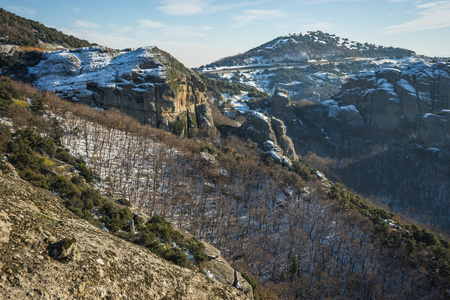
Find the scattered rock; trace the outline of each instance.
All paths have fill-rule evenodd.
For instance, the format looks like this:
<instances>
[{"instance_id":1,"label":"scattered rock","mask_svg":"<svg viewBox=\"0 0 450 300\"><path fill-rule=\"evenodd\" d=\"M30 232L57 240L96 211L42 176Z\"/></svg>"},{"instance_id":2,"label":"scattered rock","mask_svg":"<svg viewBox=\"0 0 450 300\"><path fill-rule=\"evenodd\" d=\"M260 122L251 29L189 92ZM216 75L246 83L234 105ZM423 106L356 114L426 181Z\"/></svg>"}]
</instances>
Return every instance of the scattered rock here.
<instances>
[{"instance_id":1,"label":"scattered rock","mask_svg":"<svg viewBox=\"0 0 450 300\"><path fill-rule=\"evenodd\" d=\"M75 238L67 239L69 238L65 238L60 241L49 245L47 249L51 257L58 260L65 260L71 258L75 253L75 248L76 240Z\"/></svg>"}]
</instances>

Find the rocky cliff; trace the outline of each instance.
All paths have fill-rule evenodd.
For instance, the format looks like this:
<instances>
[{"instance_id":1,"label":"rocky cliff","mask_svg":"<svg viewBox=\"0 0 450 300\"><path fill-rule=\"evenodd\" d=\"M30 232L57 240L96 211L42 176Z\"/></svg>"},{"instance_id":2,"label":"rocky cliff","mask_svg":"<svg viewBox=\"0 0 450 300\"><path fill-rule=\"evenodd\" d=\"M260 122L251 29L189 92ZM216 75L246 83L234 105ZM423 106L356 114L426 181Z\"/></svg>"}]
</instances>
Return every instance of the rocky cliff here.
<instances>
[{"instance_id":1,"label":"rocky cliff","mask_svg":"<svg viewBox=\"0 0 450 300\"><path fill-rule=\"evenodd\" d=\"M292 166L291 160L296 162L298 159L292 140L286 134L287 130L283 121L274 117L268 117L261 113L249 110L246 114L246 120L240 127L241 134L258 144L260 148L269 153L276 163L290 167Z\"/></svg>"},{"instance_id":2,"label":"rocky cliff","mask_svg":"<svg viewBox=\"0 0 450 300\"><path fill-rule=\"evenodd\" d=\"M108 233L79 218L64 208L62 200L51 192L33 187L28 183L18 178L13 168L10 172L0 172L0 266L0 295L6 299L131 299L243 299L252 298L251 286L220 256L219 251L208 244L206 253L219 253L210 257L208 263L203 269L207 275L177 266L158 257L143 247L126 241ZM232 274L223 275L217 271L218 266Z\"/></svg>"},{"instance_id":3,"label":"rocky cliff","mask_svg":"<svg viewBox=\"0 0 450 300\"><path fill-rule=\"evenodd\" d=\"M450 145L449 133L448 112L450 105L450 63L438 63L434 64L418 63L399 69L382 69L375 72L367 72L350 79L333 98L342 105L353 105L360 113L366 125L385 131L400 131L406 129L418 130L418 137L426 146L443 147Z\"/></svg>"},{"instance_id":4,"label":"rocky cliff","mask_svg":"<svg viewBox=\"0 0 450 300\"><path fill-rule=\"evenodd\" d=\"M207 113L207 96L205 86L196 73L186 68L169 54L155 47L145 47L134 50L128 49L121 51L116 51L101 47L92 47L50 52L44 52L38 63L28 68L28 79L39 89L52 91L66 98L107 109L115 108L134 117L143 123L172 130L172 124L184 113L188 110L192 113L199 111ZM201 114L196 122L200 125L213 126L210 115Z\"/></svg>"}]
</instances>

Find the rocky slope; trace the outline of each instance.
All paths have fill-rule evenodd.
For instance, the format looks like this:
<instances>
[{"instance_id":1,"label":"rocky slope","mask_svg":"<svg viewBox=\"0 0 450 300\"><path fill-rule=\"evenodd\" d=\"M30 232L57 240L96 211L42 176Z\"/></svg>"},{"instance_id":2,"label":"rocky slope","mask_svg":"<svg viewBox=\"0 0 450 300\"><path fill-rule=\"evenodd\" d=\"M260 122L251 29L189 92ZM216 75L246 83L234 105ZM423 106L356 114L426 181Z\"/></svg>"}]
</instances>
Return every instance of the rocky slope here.
<instances>
[{"instance_id":1,"label":"rocky slope","mask_svg":"<svg viewBox=\"0 0 450 300\"><path fill-rule=\"evenodd\" d=\"M18 178L17 173L13 169L0 175L0 250L2 254L0 258L0 293L4 298L23 299L59 299L63 298L92 299L164 299L247 299L245 293L231 286L238 282L251 298L251 287L222 259L217 261L221 253L211 246L207 246L207 253L212 253L206 269L207 275L174 265L156 256L143 247L127 242L100 229L77 217L65 209L60 198L47 191L33 187L28 183ZM218 265L231 274L224 275L216 271ZM233 282L227 282L231 276ZM225 281L223 285L219 280Z\"/></svg>"},{"instance_id":2,"label":"rocky slope","mask_svg":"<svg viewBox=\"0 0 450 300\"><path fill-rule=\"evenodd\" d=\"M129 49L118 51L102 47L95 46L87 48L69 49L32 54L27 52L20 53L18 61L9 61L15 51L3 52L3 73L22 80L28 81L40 89L54 92L65 98L84 103L103 109L116 109L134 117L144 124L148 124L173 131L175 122L180 121L184 130L186 126L187 110L196 119L194 123L199 127L213 128L211 112L208 108L208 99L205 86L196 73L186 68L169 54L155 47L145 47L133 50Z\"/></svg>"},{"instance_id":3,"label":"rocky slope","mask_svg":"<svg viewBox=\"0 0 450 300\"><path fill-rule=\"evenodd\" d=\"M269 101L269 112L282 119L289 128L288 134L292 139L296 149L310 165L324 172L331 179L342 182L361 194L379 199L395 211L401 211L407 215L423 222L439 226L447 233L450 227L448 212L450 208L448 200L450 195L448 162L450 158L448 128L449 87L448 64L417 64L401 69L385 69L375 72L369 72L351 79L333 99L325 101L318 105L310 102L296 102L291 100L287 92L278 90Z\"/></svg>"},{"instance_id":4,"label":"rocky slope","mask_svg":"<svg viewBox=\"0 0 450 300\"><path fill-rule=\"evenodd\" d=\"M450 145L450 125L448 121L450 104L450 64L444 63L431 64L422 63L412 65L399 69L382 69L375 72L367 72L350 79L333 99L343 104L356 106L366 125L382 130L393 131L408 129L420 130L418 137L426 147L445 147Z\"/></svg>"},{"instance_id":5,"label":"rocky slope","mask_svg":"<svg viewBox=\"0 0 450 300\"><path fill-rule=\"evenodd\" d=\"M65 50L44 53L41 62L28 70L34 84L40 89L53 91L67 98L108 109L115 108L136 118L143 123L148 123L158 127L169 128L174 121L184 112L188 109L194 113L196 106L207 105L207 98L204 85L196 74L186 68L169 54L154 47L147 47L134 50L127 50L117 53L109 49L98 47ZM199 119L200 123L205 123L204 119Z\"/></svg>"}]
</instances>

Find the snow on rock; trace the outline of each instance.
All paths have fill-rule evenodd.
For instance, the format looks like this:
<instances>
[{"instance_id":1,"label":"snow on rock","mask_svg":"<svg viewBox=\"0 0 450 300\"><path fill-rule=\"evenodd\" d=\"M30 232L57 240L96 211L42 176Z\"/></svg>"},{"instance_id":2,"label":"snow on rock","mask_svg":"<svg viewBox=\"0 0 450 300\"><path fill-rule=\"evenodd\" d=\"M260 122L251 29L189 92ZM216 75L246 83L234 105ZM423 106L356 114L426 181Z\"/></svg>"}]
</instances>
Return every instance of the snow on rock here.
<instances>
[{"instance_id":1,"label":"snow on rock","mask_svg":"<svg viewBox=\"0 0 450 300\"><path fill-rule=\"evenodd\" d=\"M324 103L328 109L329 116L336 118L342 107L353 105L359 112L367 125L377 127L378 129L392 131L401 130L413 124L419 129L419 139L427 146L438 145L442 146L448 143L445 136L447 120L443 111L447 109L450 102L450 94L445 92L450 84L450 63L439 63L431 64L419 61L410 65L398 68L384 68L373 72L361 74L350 79L333 98L338 103L328 102ZM438 117L434 112L436 111L442 111ZM432 134L436 129L438 133Z\"/></svg>"}]
</instances>

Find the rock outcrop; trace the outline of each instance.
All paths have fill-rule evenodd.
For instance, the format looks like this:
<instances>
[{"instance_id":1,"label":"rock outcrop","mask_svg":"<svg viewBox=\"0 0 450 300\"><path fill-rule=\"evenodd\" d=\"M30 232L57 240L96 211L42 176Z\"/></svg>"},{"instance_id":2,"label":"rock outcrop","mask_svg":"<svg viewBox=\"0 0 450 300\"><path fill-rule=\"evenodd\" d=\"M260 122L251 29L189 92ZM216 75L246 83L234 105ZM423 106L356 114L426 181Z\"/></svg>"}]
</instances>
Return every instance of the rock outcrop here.
<instances>
[{"instance_id":1,"label":"rock outcrop","mask_svg":"<svg viewBox=\"0 0 450 300\"><path fill-rule=\"evenodd\" d=\"M246 120L240 127L241 134L256 143L265 151L270 154L274 161L278 164L290 167L292 166L291 160L297 161L298 159L292 140L286 134L286 128L283 121L274 117L268 117L258 112L250 110L246 114Z\"/></svg>"},{"instance_id":2,"label":"rock outcrop","mask_svg":"<svg viewBox=\"0 0 450 300\"><path fill-rule=\"evenodd\" d=\"M423 144L431 147L442 148L450 146L450 110L443 110L438 113L440 114L427 113L420 119L419 132L418 136L420 140Z\"/></svg>"},{"instance_id":3,"label":"rock outcrop","mask_svg":"<svg viewBox=\"0 0 450 300\"><path fill-rule=\"evenodd\" d=\"M271 98L271 106L270 113L276 117L283 120L290 120L295 119L295 108L290 98L288 91L277 88Z\"/></svg>"},{"instance_id":4,"label":"rock outcrop","mask_svg":"<svg viewBox=\"0 0 450 300\"><path fill-rule=\"evenodd\" d=\"M424 63L410 65L400 69L381 69L375 72L367 72L350 79L334 97L335 100L345 105L353 105L360 113L366 125L385 131L398 131L406 129L414 129L419 131L419 138L428 146L435 145L448 146L447 135L446 111L450 106L450 64L444 63L429 64Z\"/></svg>"},{"instance_id":5,"label":"rock outcrop","mask_svg":"<svg viewBox=\"0 0 450 300\"><path fill-rule=\"evenodd\" d=\"M126 241L110 234L77 217L65 209L61 199L50 192L33 187L28 183L20 179L15 179L7 174L0 174L0 254L0 294L2 299L225 299L247 299L252 297L244 294L244 290L232 286L233 282L226 284L199 272L174 265L158 257L143 247Z\"/></svg>"},{"instance_id":6,"label":"rock outcrop","mask_svg":"<svg viewBox=\"0 0 450 300\"><path fill-rule=\"evenodd\" d=\"M134 50L125 50L118 52L110 49L99 47L72 49L43 53L41 62L29 69L29 76L32 83L41 89L52 91L66 98L107 109L115 108L134 117L143 123L171 130L173 123L180 115L189 109L191 113L197 112L201 113L200 121L203 126L213 127L212 117L208 107L206 88L196 73L186 68L171 55L155 47L145 47Z\"/></svg>"}]
</instances>

